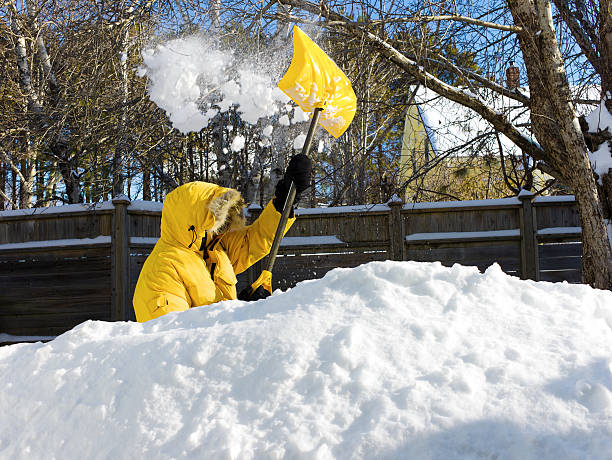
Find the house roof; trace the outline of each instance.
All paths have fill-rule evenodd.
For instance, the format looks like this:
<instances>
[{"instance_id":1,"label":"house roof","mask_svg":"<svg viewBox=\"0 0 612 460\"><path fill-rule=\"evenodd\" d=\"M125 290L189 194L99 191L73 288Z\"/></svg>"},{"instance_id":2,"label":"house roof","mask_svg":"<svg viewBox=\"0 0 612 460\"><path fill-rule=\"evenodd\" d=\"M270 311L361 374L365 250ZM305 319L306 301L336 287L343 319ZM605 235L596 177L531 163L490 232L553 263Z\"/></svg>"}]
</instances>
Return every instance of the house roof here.
<instances>
[{"instance_id":1,"label":"house roof","mask_svg":"<svg viewBox=\"0 0 612 460\"><path fill-rule=\"evenodd\" d=\"M428 88L419 85L414 101L417 105L418 112L424 131L418 135L426 135L436 156L445 154L461 156L477 153L499 153L499 148L493 127L477 113L466 107L443 97ZM478 96L489 106L498 112L505 114L518 129L527 136L532 137L530 130L530 110L517 101L484 88L479 88ZM574 93L580 99L599 100L600 88L595 86L588 88L575 88ZM519 154L521 150L504 135L500 133L500 140L504 153ZM595 106L584 104L578 104L576 108L579 115L587 114L593 110ZM518 88L522 94L529 96L529 88ZM408 116L415 116L415 111L408 111Z\"/></svg>"}]
</instances>

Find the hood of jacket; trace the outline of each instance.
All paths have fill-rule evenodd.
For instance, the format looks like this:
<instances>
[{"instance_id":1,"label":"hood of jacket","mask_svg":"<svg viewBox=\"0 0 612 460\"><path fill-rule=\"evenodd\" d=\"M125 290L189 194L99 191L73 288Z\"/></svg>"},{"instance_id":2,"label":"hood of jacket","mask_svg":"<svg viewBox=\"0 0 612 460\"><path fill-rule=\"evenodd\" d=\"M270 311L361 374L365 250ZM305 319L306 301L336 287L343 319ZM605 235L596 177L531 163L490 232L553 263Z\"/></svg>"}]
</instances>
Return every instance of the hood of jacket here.
<instances>
[{"instance_id":1,"label":"hood of jacket","mask_svg":"<svg viewBox=\"0 0 612 460\"><path fill-rule=\"evenodd\" d=\"M236 190L205 182L196 181L181 185L167 195L162 208L161 229L161 239L172 244L198 251L202 240L208 231L210 237L214 234L222 233L227 230L244 226L243 203L240 193Z\"/></svg>"}]
</instances>

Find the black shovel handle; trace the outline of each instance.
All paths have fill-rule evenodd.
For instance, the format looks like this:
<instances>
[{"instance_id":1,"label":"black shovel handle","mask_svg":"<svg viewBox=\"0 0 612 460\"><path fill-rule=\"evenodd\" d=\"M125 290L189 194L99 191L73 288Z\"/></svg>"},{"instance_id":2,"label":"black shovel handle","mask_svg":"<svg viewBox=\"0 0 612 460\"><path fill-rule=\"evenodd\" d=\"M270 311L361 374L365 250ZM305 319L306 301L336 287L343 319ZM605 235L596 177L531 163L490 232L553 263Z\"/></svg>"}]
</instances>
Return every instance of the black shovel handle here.
<instances>
[{"instance_id":1,"label":"black shovel handle","mask_svg":"<svg viewBox=\"0 0 612 460\"><path fill-rule=\"evenodd\" d=\"M296 196L296 187L294 182L292 180L287 196L273 242L269 255L266 271L272 272L272 270L284 232L285 227ZM315 108L304 145L303 144L302 154L308 155L314 135L315 130L321 113L323 109L321 108Z\"/></svg>"}]
</instances>

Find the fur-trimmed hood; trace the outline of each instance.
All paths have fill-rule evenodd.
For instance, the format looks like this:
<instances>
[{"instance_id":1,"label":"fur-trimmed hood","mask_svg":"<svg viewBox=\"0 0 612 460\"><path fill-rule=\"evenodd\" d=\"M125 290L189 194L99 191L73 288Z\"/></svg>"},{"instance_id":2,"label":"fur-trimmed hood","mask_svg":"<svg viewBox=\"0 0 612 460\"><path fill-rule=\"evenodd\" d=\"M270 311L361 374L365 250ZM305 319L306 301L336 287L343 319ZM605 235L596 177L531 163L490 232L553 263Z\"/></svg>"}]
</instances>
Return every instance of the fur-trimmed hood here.
<instances>
[{"instance_id":1,"label":"fur-trimmed hood","mask_svg":"<svg viewBox=\"0 0 612 460\"><path fill-rule=\"evenodd\" d=\"M245 221L243 212L244 204L239 192L233 189L222 187L211 183L196 181L180 186L168 194L163 204L161 226L161 238L169 243L190 248L197 251L200 247L200 242L207 232L209 238L214 234L219 234L231 230L238 229L245 226Z\"/></svg>"}]
</instances>

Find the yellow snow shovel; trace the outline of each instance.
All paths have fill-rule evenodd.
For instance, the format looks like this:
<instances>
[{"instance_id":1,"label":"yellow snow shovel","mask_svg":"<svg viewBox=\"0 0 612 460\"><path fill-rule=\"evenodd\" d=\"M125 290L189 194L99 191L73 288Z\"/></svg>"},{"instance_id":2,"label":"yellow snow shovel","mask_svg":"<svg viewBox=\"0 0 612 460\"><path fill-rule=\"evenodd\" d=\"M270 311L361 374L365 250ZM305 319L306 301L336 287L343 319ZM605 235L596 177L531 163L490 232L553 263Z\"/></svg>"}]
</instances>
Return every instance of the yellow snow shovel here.
<instances>
[{"instance_id":1,"label":"yellow snow shovel","mask_svg":"<svg viewBox=\"0 0 612 460\"><path fill-rule=\"evenodd\" d=\"M308 155L317 124L321 124L326 130L336 138L342 135L351 123L356 111L356 98L350 82L346 76L334 62L298 27L294 26L293 33L294 55L288 70L278 84L279 88L284 92L306 112L312 112L312 117L307 136L302 150L303 154ZM272 293L272 270L284 231L296 194L296 185L292 181L283 209L269 256L267 266L255 282L248 289L247 298L262 298ZM244 298L242 292L240 297Z\"/></svg>"},{"instance_id":2,"label":"yellow snow shovel","mask_svg":"<svg viewBox=\"0 0 612 460\"><path fill-rule=\"evenodd\" d=\"M289 69L278 84L279 88L301 107L304 112L313 112L318 108L322 108L319 123L323 127L336 138L343 134L352 121L356 110L356 98L350 82L346 76L334 62L298 27L294 26L293 34L294 54Z\"/></svg>"}]
</instances>

